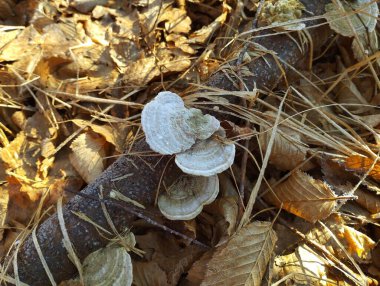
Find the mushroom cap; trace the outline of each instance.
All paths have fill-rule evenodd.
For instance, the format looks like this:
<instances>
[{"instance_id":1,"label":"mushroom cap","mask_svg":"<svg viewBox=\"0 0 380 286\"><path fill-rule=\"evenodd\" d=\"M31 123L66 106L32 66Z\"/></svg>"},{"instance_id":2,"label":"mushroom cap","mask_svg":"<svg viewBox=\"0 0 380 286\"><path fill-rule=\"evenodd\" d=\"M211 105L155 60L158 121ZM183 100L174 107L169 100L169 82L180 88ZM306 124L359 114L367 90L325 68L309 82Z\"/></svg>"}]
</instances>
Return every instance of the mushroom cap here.
<instances>
[{"instance_id":1,"label":"mushroom cap","mask_svg":"<svg viewBox=\"0 0 380 286\"><path fill-rule=\"evenodd\" d=\"M341 35L351 37L356 34L354 33L361 34L374 31L379 13L379 10L376 1L368 0L358 0L354 1L351 1L348 5L342 1L342 5L345 11L341 11L340 8L333 3L327 4L325 7L326 12L324 16L328 22L331 29ZM351 27L350 22L352 23L353 29Z\"/></svg>"},{"instance_id":2,"label":"mushroom cap","mask_svg":"<svg viewBox=\"0 0 380 286\"><path fill-rule=\"evenodd\" d=\"M215 200L219 191L219 180L217 174L209 177L205 177L182 175L171 185L167 193L161 194L158 199L158 206L162 214L167 218L171 220L189 220L196 217L202 210L204 205L209 204Z\"/></svg>"},{"instance_id":3,"label":"mushroom cap","mask_svg":"<svg viewBox=\"0 0 380 286\"><path fill-rule=\"evenodd\" d=\"M220 127L220 123L215 117L208 115L203 115L199 109L187 109L181 97L174 93L165 91L167 92L161 92L150 102L145 106L142 112L141 123L146 136L146 140L151 149L161 154L173 154L182 152L188 149L195 143L196 139L205 139L209 137Z\"/></svg>"},{"instance_id":4,"label":"mushroom cap","mask_svg":"<svg viewBox=\"0 0 380 286\"><path fill-rule=\"evenodd\" d=\"M198 142L190 148L190 149L176 155L175 161L178 167L185 173L200 176L211 176L215 174L223 172L233 164L235 155L235 144L227 144L221 141L220 138L211 137L206 140Z\"/></svg>"},{"instance_id":5,"label":"mushroom cap","mask_svg":"<svg viewBox=\"0 0 380 286\"><path fill-rule=\"evenodd\" d=\"M87 256L83 264L83 274L85 285L98 286L119 286L132 285L133 277L133 269L130 256L124 248L120 247L115 248L113 247L106 247L96 251Z\"/></svg>"}]
</instances>

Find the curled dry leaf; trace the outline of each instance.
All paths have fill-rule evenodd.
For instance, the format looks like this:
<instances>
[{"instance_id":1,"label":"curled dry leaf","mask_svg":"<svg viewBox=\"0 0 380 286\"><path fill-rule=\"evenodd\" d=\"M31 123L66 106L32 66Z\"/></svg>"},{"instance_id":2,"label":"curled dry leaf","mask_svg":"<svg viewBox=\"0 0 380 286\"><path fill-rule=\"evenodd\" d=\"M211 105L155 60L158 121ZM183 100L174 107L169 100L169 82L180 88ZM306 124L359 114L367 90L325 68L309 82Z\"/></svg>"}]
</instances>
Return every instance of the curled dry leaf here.
<instances>
[{"instance_id":1,"label":"curled dry leaf","mask_svg":"<svg viewBox=\"0 0 380 286\"><path fill-rule=\"evenodd\" d=\"M325 223L327 227L317 227L308 232L306 236L311 240L315 241L325 246L327 250L335 256L342 260L348 260L347 253L356 261L359 263L367 263L371 261L371 251L376 245L374 241L367 235L349 226L347 226L340 216L333 215ZM339 241L339 244L336 242Z\"/></svg>"},{"instance_id":2,"label":"curled dry leaf","mask_svg":"<svg viewBox=\"0 0 380 286\"><path fill-rule=\"evenodd\" d=\"M94 181L101 173L104 169L103 159L106 155L105 151L105 147L106 141L103 137L98 136L93 133L87 132L78 136L72 143L70 147L72 149L72 153L70 155L70 161L74 167L77 171L87 183Z\"/></svg>"},{"instance_id":3,"label":"curled dry leaf","mask_svg":"<svg viewBox=\"0 0 380 286\"><path fill-rule=\"evenodd\" d=\"M329 216L334 210L336 206L337 197L327 184L319 180L315 180L309 175L301 171L293 172L288 179L273 188L273 192L269 191L265 196L265 200L278 207L282 206L285 210L313 223Z\"/></svg>"},{"instance_id":4,"label":"curled dry leaf","mask_svg":"<svg viewBox=\"0 0 380 286\"><path fill-rule=\"evenodd\" d=\"M83 265L83 276L85 285L92 286L125 286L132 285L133 277L133 268L130 256L124 248L120 247L115 248L113 247L107 247L92 253L85 258Z\"/></svg>"},{"instance_id":5,"label":"curled dry leaf","mask_svg":"<svg viewBox=\"0 0 380 286\"><path fill-rule=\"evenodd\" d=\"M158 199L158 206L162 214L167 218L173 220L189 220L196 217L203 209L203 205L207 205L214 201L219 192L219 180L217 174L209 177L200 177L183 175L169 187L168 192L160 195Z\"/></svg>"},{"instance_id":6,"label":"curled dry leaf","mask_svg":"<svg viewBox=\"0 0 380 286\"><path fill-rule=\"evenodd\" d=\"M141 117L141 124L146 136L146 140L151 149L161 154L173 154L185 151L195 144L196 139L205 139L209 137L220 127L220 123L215 117L208 115L203 115L201 111L193 108L189 109L186 108L182 99L177 94L170 92L160 92L155 98L144 107Z\"/></svg>"},{"instance_id":7,"label":"curled dry leaf","mask_svg":"<svg viewBox=\"0 0 380 286\"><path fill-rule=\"evenodd\" d=\"M222 141L225 136L221 130L217 133L222 137L214 136L206 140L197 142L187 151L177 154L175 160L178 167L185 173L200 176L211 176L222 172L229 168L233 164L235 156L235 145L230 143L226 143Z\"/></svg>"},{"instance_id":8,"label":"curled dry leaf","mask_svg":"<svg viewBox=\"0 0 380 286\"><path fill-rule=\"evenodd\" d=\"M278 132L274 135L275 137L271 152L269 159L269 162L274 165L277 169L282 170L292 170L301 164L305 160L308 148L308 146L301 141L301 134L289 128L278 126ZM259 136L260 143L264 153L266 152L269 141L272 135L271 132L265 131L270 126L265 124L265 127L261 126L260 130L261 132ZM306 164L301 167L302 170L305 170L309 169L310 165ZM270 128L269 131L273 129Z\"/></svg>"},{"instance_id":9,"label":"curled dry leaf","mask_svg":"<svg viewBox=\"0 0 380 286\"><path fill-rule=\"evenodd\" d=\"M380 181L380 161L379 159L376 163L374 160L367 157L362 156L358 155L353 155L346 158L344 164L346 169L350 171L354 171L363 174L369 171L368 175L377 181Z\"/></svg>"},{"instance_id":10,"label":"curled dry leaf","mask_svg":"<svg viewBox=\"0 0 380 286\"><path fill-rule=\"evenodd\" d=\"M272 229L272 223L256 221L243 228L238 232L225 244L219 247L213 252L206 253L201 260L196 262L190 270L187 280L195 285L260 285L263 278L277 239L276 234Z\"/></svg>"},{"instance_id":11,"label":"curled dry leaf","mask_svg":"<svg viewBox=\"0 0 380 286\"><path fill-rule=\"evenodd\" d=\"M326 285L327 274L327 270L326 261L320 256L311 250L309 247L302 245L297 248L295 252L287 255L281 256L276 257L273 266L274 277L279 280L288 276L289 278L285 280L290 284L302 285L319 286Z\"/></svg>"},{"instance_id":12,"label":"curled dry leaf","mask_svg":"<svg viewBox=\"0 0 380 286\"><path fill-rule=\"evenodd\" d=\"M379 10L376 1L368 0L357 0L348 2L344 1L337 1L326 5L325 8L326 12L324 16L332 29L339 34L350 37L356 34L361 34L374 31L377 22L377 18L379 14Z\"/></svg>"}]
</instances>

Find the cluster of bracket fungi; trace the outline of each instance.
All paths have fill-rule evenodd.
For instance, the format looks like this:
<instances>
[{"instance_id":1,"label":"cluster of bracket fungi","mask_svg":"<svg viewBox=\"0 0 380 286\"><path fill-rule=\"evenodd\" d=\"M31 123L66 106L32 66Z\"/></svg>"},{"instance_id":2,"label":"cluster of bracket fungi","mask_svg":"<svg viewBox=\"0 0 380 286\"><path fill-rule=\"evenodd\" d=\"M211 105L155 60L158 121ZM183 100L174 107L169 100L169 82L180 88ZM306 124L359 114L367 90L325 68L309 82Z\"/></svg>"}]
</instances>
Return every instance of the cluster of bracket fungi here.
<instances>
[{"instance_id":1,"label":"cluster of bracket fungi","mask_svg":"<svg viewBox=\"0 0 380 286\"><path fill-rule=\"evenodd\" d=\"M143 108L141 122L146 137L146 141L152 150L164 155L175 155L175 163L184 173L169 187L167 192L158 197L158 206L162 214L167 218L173 220L188 220L197 216L202 210L204 205L211 203L216 199L219 191L219 180L217 174L223 172L232 165L235 155L235 145L227 142L224 129L220 127L220 122L214 117L210 115L204 115L200 109L186 107L181 97L174 93L166 91L160 93Z\"/></svg>"}]
</instances>

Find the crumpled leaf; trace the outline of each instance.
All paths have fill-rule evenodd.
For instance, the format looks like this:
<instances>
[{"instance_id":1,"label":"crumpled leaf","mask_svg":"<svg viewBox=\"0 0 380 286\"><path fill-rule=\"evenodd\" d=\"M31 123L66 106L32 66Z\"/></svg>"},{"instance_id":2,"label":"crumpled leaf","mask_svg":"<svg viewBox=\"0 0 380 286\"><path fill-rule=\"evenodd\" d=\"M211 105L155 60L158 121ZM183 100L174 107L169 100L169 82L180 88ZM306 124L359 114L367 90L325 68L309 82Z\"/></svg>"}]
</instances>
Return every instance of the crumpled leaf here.
<instances>
[{"instance_id":1,"label":"crumpled leaf","mask_svg":"<svg viewBox=\"0 0 380 286\"><path fill-rule=\"evenodd\" d=\"M314 252L308 247L303 245L302 245L297 248L293 253L286 255L276 257L273 266L274 277L278 280L288 276L287 283L296 283L296 285L323 286L327 285L325 280L327 279L327 268L325 260L320 256Z\"/></svg>"},{"instance_id":2,"label":"crumpled leaf","mask_svg":"<svg viewBox=\"0 0 380 286\"><path fill-rule=\"evenodd\" d=\"M103 172L104 168L103 158L106 156L105 147L106 141L103 137L97 136L93 133L88 132L81 134L72 142L70 148L73 150L69 157L72 164L77 171L86 182L89 183L93 181Z\"/></svg>"},{"instance_id":3,"label":"crumpled leaf","mask_svg":"<svg viewBox=\"0 0 380 286\"><path fill-rule=\"evenodd\" d=\"M265 196L264 199L274 205L278 207L282 206L285 210L313 223L329 216L334 210L336 206L337 197L327 184L319 180L315 180L309 175L301 171L293 172L288 179L273 188L273 194L270 190Z\"/></svg>"},{"instance_id":4,"label":"crumpled leaf","mask_svg":"<svg viewBox=\"0 0 380 286\"><path fill-rule=\"evenodd\" d=\"M219 247L213 252L208 252L203 260L197 261L189 272L187 280L196 285L260 285L264 275L268 263L273 251L277 239L276 234L272 229L272 224L268 222L255 221L243 228L230 239L226 244Z\"/></svg>"},{"instance_id":5,"label":"crumpled leaf","mask_svg":"<svg viewBox=\"0 0 380 286\"><path fill-rule=\"evenodd\" d=\"M371 251L376 245L374 241L370 237L363 233L346 224L340 216L334 215L325 222L328 229L324 227L317 227L308 232L306 236L311 240L316 241L322 245L324 245L329 252L343 260L348 260L346 252L359 263L368 263L372 260ZM345 252L342 248L336 241L337 239L344 248Z\"/></svg>"}]
</instances>

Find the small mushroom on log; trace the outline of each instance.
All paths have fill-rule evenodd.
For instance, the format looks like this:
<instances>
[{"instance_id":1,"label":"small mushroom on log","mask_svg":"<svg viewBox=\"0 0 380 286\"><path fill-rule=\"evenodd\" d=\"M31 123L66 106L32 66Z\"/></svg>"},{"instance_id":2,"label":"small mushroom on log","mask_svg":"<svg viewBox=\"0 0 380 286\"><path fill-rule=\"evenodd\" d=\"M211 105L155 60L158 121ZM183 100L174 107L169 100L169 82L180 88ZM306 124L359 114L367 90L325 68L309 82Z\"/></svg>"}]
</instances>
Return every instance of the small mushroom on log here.
<instances>
[{"instance_id":1,"label":"small mushroom on log","mask_svg":"<svg viewBox=\"0 0 380 286\"><path fill-rule=\"evenodd\" d=\"M195 218L202 210L204 205L212 203L216 198L219 192L219 183L218 176L214 175L209 177L195 176L183 175L169 187L168 192L160 195L158 199L158 206L162 214L167 218L171 220L189 220Z\"/></svg>"}]
</instances>

